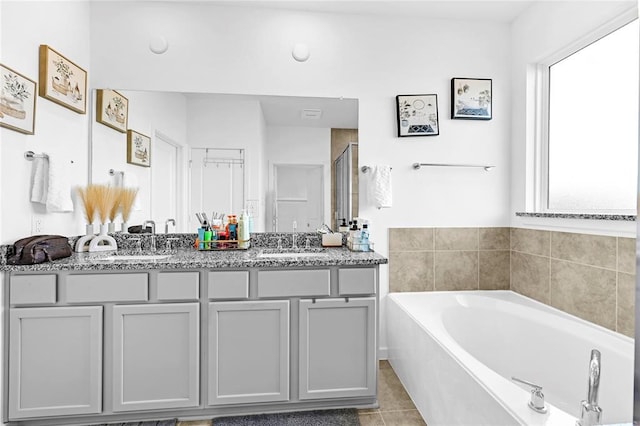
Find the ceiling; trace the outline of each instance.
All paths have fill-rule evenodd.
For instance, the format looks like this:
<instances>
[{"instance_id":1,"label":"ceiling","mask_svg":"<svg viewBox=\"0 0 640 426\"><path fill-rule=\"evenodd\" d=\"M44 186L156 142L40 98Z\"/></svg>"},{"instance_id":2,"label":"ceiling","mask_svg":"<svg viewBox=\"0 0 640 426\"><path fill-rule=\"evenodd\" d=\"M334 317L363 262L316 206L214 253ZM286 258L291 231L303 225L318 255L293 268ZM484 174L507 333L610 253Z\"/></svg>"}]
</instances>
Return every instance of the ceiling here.
<instances>
[{"instance_id":1,"label":"ceiling","mask_svg":"<svg viewBox=\"0 0 640 426\"><path fill-rule=\"evenodd\" d=\"M507 0L497 1L475 0L346 0L339 1L333 0L282 0L278 1L266 0L211 0L209 2L227 6L292 10L312 12L386 16L423 17L433 19L477 20L508 23L512 21L521 13L533 3L541 0Z\"/></svg>"},{"instance_id":2,"label":"ceiling","mask_svg":"<svg viewBox=\"0 0 640 426\"><path fill-rule=\"evenodd\" d=\"M191 93L186 95L188 99L228 99L256 101L260 103L265 122L269 126L309 127L330 128L358 128L358 99L279 96L255 95L201 94ZM320 116L314 119L301 117L304 110L311 110L311 114L320 111Z\"/></svg>"}]
</instances>

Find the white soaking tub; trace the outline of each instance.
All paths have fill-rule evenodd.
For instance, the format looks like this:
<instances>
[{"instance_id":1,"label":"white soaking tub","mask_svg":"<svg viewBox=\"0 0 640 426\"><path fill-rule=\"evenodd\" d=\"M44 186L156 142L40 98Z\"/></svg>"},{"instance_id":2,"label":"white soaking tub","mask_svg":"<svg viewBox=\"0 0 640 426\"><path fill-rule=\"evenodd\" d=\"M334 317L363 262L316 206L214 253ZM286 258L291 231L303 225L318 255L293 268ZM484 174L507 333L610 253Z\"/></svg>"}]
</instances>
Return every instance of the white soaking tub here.
<instances>
[{"instance_id":1,"label":"white soaking tub","mask_svg":"<svg viewBox=\"0 0 640 426\"><path fill-rule=\"evenodd\" d=\"M387 328L389 348L389 361L429 426L446 425L573 425L580 414L580 402L587 398L589 358L592 348L601 351L601 374L598 403L603 409L603 423L631 423L633 406L633 339L611 331L510 291L464 291L455 292L390 293L387 297ZM511 381L512 375L542 386L548 408L546 415L538 413L527 407L531 396L529 388Z\"/></svg>"}]
</instances>

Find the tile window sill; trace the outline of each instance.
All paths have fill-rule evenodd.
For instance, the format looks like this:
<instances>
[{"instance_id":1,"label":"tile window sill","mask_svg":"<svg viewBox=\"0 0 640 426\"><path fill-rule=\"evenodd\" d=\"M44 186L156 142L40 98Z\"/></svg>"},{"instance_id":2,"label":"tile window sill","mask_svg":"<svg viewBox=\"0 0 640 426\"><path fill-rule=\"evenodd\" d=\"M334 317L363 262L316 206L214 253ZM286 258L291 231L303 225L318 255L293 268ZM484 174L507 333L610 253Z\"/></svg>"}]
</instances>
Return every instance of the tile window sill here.
<instances>
[{"instance_id":1,"label":"tile window sill","mask_svg":"<svg viewBox=\"0 0 640 426\"><path fill-rule=\"evenodd\" d=\"M541 218L575 219L615 221L626 222L636 222L636 215L601 214L589 214L567 213L544 213L522 212L516 212L516 217Z\"/></svg>"}]
</instances>

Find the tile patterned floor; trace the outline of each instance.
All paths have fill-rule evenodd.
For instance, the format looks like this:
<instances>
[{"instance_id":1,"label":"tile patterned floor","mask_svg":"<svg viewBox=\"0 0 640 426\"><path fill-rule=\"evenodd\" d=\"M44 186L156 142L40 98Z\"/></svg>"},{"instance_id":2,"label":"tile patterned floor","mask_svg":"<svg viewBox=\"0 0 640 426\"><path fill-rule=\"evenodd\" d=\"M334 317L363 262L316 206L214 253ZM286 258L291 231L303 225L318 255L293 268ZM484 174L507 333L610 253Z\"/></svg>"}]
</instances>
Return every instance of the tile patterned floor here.
<instances>
[{"instance_id":1,"label":"tile patterned floor","mask_svg":"<svg viewBox=\"0 0 640 426\"><path fill-rule=\"evenodd\" d=\"M378 396L380 408L376 409L367 409L358 411L361 426L427 426L390 365L386 360L380 362L378 385ZM215 426L215 421L207 420L200 420L196 421L179 421L177 426Z\"/></svg>"}]
</instances>

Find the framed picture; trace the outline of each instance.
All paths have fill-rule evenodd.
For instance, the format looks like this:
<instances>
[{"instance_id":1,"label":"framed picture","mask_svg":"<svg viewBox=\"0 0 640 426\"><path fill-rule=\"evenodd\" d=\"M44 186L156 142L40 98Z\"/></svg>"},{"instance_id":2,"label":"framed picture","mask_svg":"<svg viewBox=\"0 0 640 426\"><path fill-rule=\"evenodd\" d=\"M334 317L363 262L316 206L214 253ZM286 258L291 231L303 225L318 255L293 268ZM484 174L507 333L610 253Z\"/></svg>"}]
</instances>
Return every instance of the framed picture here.
<instances>
[{"instance_id":1,"label":"framed picture","mask_svg":"<svg viewBox=\"0 0 640 426\"><path fill-rule=\"evenodd\" d=\"M396 96L397 104L397 119L398 137L415 136L433 136L439 134L439 129L437 99L437 95L433 94L426 94L424 95L400 95Z\"/></svg>"},{"instance_id":2,"label":"framed picture","mask_svg":"<svg viewBox=\"0 0 640 426\"><path fill-rule=\"evenodd\" d=\"M98 89L97 92L96 117L96 121L123 133L127 132L128 112L128 99L116 91L107 89Z\"/></svg>"},{"instance_id":3,"label":"framed picture","mask_svg":"<svg viewBox=\"0 0 640 426\"><path fill-rule=\"evenodd\" d=\"M53 49L46 45L40 45L39 56L39 95L61 105L81 114L86 114L86 96L87 72Z\"/></svg>"},{"instance_id":4,"label":"framed picture","mask_svg":"<svg viewBox=\"0 0 640 426\"><path fill-rule=\"evenodd\" d=\"M488 120L492 119L492 79L451 78L451 119L465 119Z\"/></svg>"},{"instance_id":5,"label":"framed picture","mask_svg":"<svg viewBox=\"0 0 640 426\"><path fill-rule=\"evenodd\" d=\"M127 132L127 163L146 167L150 167L150 144L151 140L149 137L130 129Z\"/></svg>"},{"instance_id":6,"label":"framed picture","mask_svg":"<svg viewBox=\"0 0 640 426\"><path fill-rule=\"evenodd\" d=\"M34 134L36 93L36 82L5 66L0 64L0 126L5 127L26 134Z\"/></svg>"}]
</instances>

